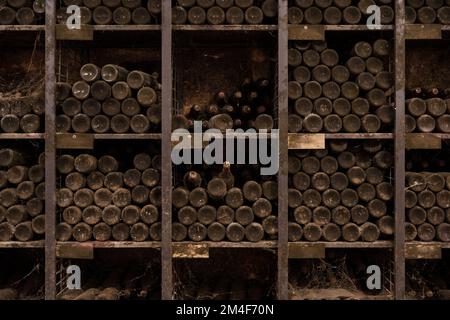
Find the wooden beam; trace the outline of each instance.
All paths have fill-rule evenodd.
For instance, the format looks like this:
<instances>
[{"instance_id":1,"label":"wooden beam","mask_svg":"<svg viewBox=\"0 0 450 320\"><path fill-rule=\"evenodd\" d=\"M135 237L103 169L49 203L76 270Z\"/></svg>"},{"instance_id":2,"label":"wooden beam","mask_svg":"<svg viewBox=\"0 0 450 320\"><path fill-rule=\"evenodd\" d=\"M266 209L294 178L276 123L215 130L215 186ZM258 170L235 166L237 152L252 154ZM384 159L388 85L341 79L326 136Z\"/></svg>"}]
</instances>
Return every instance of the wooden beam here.
<instances>
[{"instance_id":1,"label":"wooden beam","mask_svg":"<svg viewBox=\"0 0 450 320\"><path fill-rule=\"evenodd\" d=\"M91 243L82 243L73 242L69 243L58 243L56 246L56 257L60 258L71 259L90 259L90 260L94 259L94 245Z\"/></svg>"},{"instance_id":2,"label":"wooden beam","mask_svg":"<svg viewBox=\"0 0 450 320\"><path fill-rule=\"evenodd\" d=\"M325 40L325 26L321 25L289 25L288 32L288 40L321 40L321 41Z\"/></svg>"},{"instance_id":3,"label":"wooden beam","mask_svg":"<svg viewBox=\"0 0 450 320\"><path fill-rule=\"evenodd\" d=\"M409 133L407 134L406 135L406 149L441 149L442 147L442 142L440 137L433 134L423 133Z\"/></svg>"},{"instance_id":4,"label":"wooden beam","mask_svg":"<svg viewBox=\"0 0 450 320\"><path fill-rule=\"evenodd\" d=\"M325 149L325 134L299 134L289 133L288 138L288 148L292 150L321 150Z\"/></svg>"},{"instance_id":5,"label":"wooden beam","mask_svg":"<svg viewBox=\"0 0 450 320\"><path fill-rule=\"evenodd\" d=\"M56 149L94 149L94 134L70 133L56 133Z\"/></svg>"},{"instance_id":6,"label":"wooden beam","mask_svg":"<svg viewBox=\"0 0 450 320\"><path fill-rule=\"evenodd\" d=\"M440 24L407 24L405 30L405 40L425 40L438 39L442 39L442 30Z\"/></svg>"},{"instance_id":7,"label":"wooden beam","mask_svg":"<svg viewBox=\"0 0 450 320\"><path fill-rule=\"evenodd\" d=\"M64 24L57 24L56 27L56 39L59 40L67 40L88 41L92 41L93 39L94 28L90 25L82 25L81 24L80 29L70 29Z\"/></svg>"},{"instance_id":8,"label":"wooden beam","mask_svg":"<svg viewBox=\"0 0 450 320\"><path fill-rule=\"evenodd\" d=\"M325 258L325 245L322 243L307 243L303 242L299 243L291 242L289 245L289 259L321 259Z\"/></svg>"},{"instance_id":9,"label":"wooden beam","mask_svg":"<svg viewBox=\"0 0 450 320\"><path fill-rule=\"evenodd\" d=\"M442 254L441 245L434 243L406 243L405 248L405 259L442 259Z\"/></svg>"}]
</instances>

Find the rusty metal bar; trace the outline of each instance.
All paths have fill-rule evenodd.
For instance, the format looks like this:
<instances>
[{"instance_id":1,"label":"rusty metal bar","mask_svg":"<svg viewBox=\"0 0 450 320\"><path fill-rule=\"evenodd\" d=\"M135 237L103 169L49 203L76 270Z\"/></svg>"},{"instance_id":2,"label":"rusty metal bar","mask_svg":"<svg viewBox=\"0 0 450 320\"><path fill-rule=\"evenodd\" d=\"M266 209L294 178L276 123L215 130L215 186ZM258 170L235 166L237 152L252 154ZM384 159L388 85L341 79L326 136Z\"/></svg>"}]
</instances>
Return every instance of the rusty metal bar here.
<instances>
[{"instance_id":1,"label":"rusty metal bar","mask_svg":"<svg viewBox=\"0 0 450 320\"><path fill-rule=\"evenodd\" d=\"M56 11L56 1L46 1L45 8L45 17L46 21L45 30L45 191L46 195L45 204L45 300L54 300L56 296L56 254L55 250L56 244L55 234L56 189L56 174L55 159L56 155L55 142L55 91L56 87L55 64L55 57L56 39L55 35Z\"/></svg>"},{"instance_id":2,"label":"rusty metal bar","mask_svg":"<svg viewBox=\"0 0 450 320\"><path fill-rule=\"evenodd\" d=\"M395 2L396 18L395 43L395 101L396 109L395 132L395 241L394 245L395 277L395 299L404 299L405 291L405 190L405 97L405 0L399 0Z\"/></svg>"},{"instance_id":3,"label":"rusty metal bar","mask_svg":"<svg viewBox=\"0 0 450 320\"><path fill-rule=\"evenodd\" d=\"M288 23L287 18L288 4L288 0L279 0L279 7L278 34L278 117L279 139L279 162L278 185L278 256L277 273L278 277L277 290L277 298L280 300L288 300L288 202L287 198L288 190L288 134L287 130L288 114L288 101L287 96L288 74Z\"/></svg>"},{"instance_id":4,"label":"rusty metal bar","mask_svg":"<svg viewBox=\"0 0 450 320\"><path fill-rule=\"evenodd\" d=\"M161 280L162 296L162 300L171 300L173 297L173 282L172 259L172 233L171 229L172 217L172 171L171 146L172 99L172 32L171 1L162 1L162 23L161 27L162 31L162 123L162 171L164 174L162 176L162 237L161 252L162 274Z\"/></svg>"}]
</instances>

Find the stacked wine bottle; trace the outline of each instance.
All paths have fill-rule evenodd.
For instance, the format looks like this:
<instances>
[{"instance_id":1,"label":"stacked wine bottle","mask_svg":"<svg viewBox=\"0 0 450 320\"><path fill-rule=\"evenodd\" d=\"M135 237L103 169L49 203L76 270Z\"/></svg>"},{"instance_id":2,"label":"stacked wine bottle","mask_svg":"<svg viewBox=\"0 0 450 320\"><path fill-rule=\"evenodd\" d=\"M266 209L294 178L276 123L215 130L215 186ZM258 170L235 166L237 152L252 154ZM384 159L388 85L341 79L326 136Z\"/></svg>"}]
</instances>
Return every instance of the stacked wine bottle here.
<instances>
[{"instance_id":1,"label":"stacked wine bottle","mask_svg":"<svg viewBox=\"0 0 450 320\"><path fill-rule=\"evenodd\" d=\"M394 0L291 0L288 11L288 20L290 24L326 24L331 25L348 24L350 25L365 24L369 16L373 14L374 10L368 10L369 6L377 5L380 11L381 19L381 24L393 24L395 16L393 7Z\"/></svg>"},{"instance_id":2,"label":"stacked wine bottle","mask_svg":"<svg viewBox=\"0 0 450 320\"><path fill-rule=\"evenodd\" d=\"M250 24L254 25L265 24L277 24L278 1L274 0L174 0L172 10L172 20L173 24L186 24L201 25L205 24L218 25L229 24L233 25Z\"/></svg>"},{"instance_id":3,"label":"stacked wine bottle","mask_svg":"<svg viewBox=\"0 0 450 320\"><path fill-rule=\"evenodd\" d=\"M440 23L445 25L450 24L450 0L406 0L405 17L406 23L411 24L415 23L426 24Z\"/></svg>"},{"instance_id":4,"label":"stacked wine bottle","mask_svg":"<svg viewBox=\"0 0 450 320\"><path fill-rule=\"evenodd\" d=\"M40 154L38 158L29 160L27 154L23 151L10 148L0 149L0 241L8 241L12 240L21 241L27 241L41 239L45 232L45 218L44 213L45 185L44 181L45 173L45 158L44 154Z\"/></svg>"},{"instance_id":5,"label":"stacked wine bottle","mask_svg":"<svg viewBox=\"0 0 450 320\"><path fill-rule=\"evenodd\" d=\"M45 0L35 0L31 1L23 0L2 0L0 3L0 25L12 25L17 24L22 25L26 25L43 24L45 17Z\"/></svg>"},{"instance_id":6,"label":"stacked wine bottle","mask_svg":"<svg viewBox=\"0 0 450 320\"><path fill-rule=\"evenodd\" d=\"M407 241L417 240L424 241L430 241L437 240L446 242L450 242L450 173L436 173L426 172L420 173L406 172L406 191L405 200L407 221L405 227L405 236Z\"/></svg>"},{"instance_id":7,"label":"stacked wine bottle","mask_svg":"<svg viewBox=\"0 0 450 320\"><path fill-rule=\"evenodd\" d=\"M18 96L17 92L7 96L0 97L0 132L9 133L37 133L42 131L42 126L44 110L45 106L44 102L42 86L40 86L40 89L28 95Z\"/></svg>"},{"instance_id":8,"label":"stacked wine bottle","mask_svg":"<svg viewBox=\"0 0 450 320\"><path fill-rule=\"evenodd\" d=\"M330 141L326 150L308 151L297 151L290 154L289 159L289 178L288 203L290 210L289 235L289 241L299 241L303 240L312 241L361 241L371 242L392 236L394 231L394 220L391 214L392 209L393 187L390 177L390 170L393 163L393 156L383 143L376 141L367 141L363 143L354 143L343 141Z\"/></svg>"},{"instance_id":9,"label":"stacked wine bottle","mask_svg":"<svg viewBox=\"0 0 450 320\"><path fill-rule=\"evenodd\" d=\"M277 183L270 175L259 181L252 180L260 174L256 172L257 168L233 168L226 161L221 170L209 167L207 172L190 170L185 173L182 180L174 190L172 195L175 219L172 225L172 236L174 241L181 241L185 240L200 241L206 240L217 241L227 240L233 242L246 241L258 242L265 238L276 239L278 226L275 203L277 196Z\"/></svg>"},{"instance_id":10,"label":"stacked wine bottle","mask_svg":"<svg viewBox=\"0 0 450 320\"><path fill-rule=\"evenodd\" d=\"M142 133L159 131L161 119L161 109L160 104L161 86L158 80L158 73L148 74L141 71L129 71L117 65L109 64L100 68L93 64L85 64L80 70L81 80L73 84L58 82L57 86L58 114L56 118L56 132L71 132L84 133L88 132L103 133L111 132L118 133L125 133L129 132Z\"/></svg>"},{"instance_id":11,"label":"stacked wine bottle","mask_svg":"<svg viewBox=\"0 0 450 320\"><path fill-rule=\"evenodd\" d=\"M271 114L272 110L272 106L273 88L270 81L265 79L254 81L247 77L243 82L239 89L230 95L223 91L216 93L213 101L208 106L200 105L193 105L188 108L184 114L173 115L172 130L181 128L186 129L192 129L195 121L202 121L202 125L203 129L214 128L223 131L234 128L254 128L258 130L269 130L275 127L274 119Z\"/></svg>"},{"instance_id":12,"label":"stacked wine bottle","mask_svg":"<svg viewBox=\"0 0 450 320\"><path fill-rule=\"evenodd\" d=\"M135 25L161 24L161 0L63 0L63 6L57 10L57 22L64 25L67 21L71 13L67 13L67 7L73 5L80 6L81 24L87 24L108 25L113 24L120 25L137 24Z\"/></svg>"},{"instance_id":13,"label":"stacked wine bottle","mask_svg":"<svg viewBox=\"0 0 450 320\"><path fill-rule=\"evenodd\" d=\"M391 49L389 42L383 39L378 39L372 43L361 41L356 43L350 53L340 55L336 50L329 48L327 42L291 42L288 54L290 73L290 80L288 85L289 105L290 111L288 127L290 133L307 132L315 133L322 132L327 132L331 133L344 132L352 133L361 132L375 133L380 131L385 132L391 132L394 119L394 110L388 98L392 93L393 77L387 66Z\"/></svg>"},{"instance_id":14,"label":"stacked wine bottle","mask_svg":"<svg viewBox=\"0 0 450 320\"><path fill-rule=\"evenodd\" d=\"M160 211L161 201L160 173L161 167L161 159L159 155L151 156L146 153L139 153L133 157L134 168L126 170L120 170L118 161L113 156L103 155L97 159L94 155L82 154L74 156L67 154L60 155L57 159L57 169L61 176L61 185L56 194L57 202L61 215L61 221L56 228L56 237L58 241L67 241L72 239L81 242L93 239L97 241L106 241L112 239L119 241L129 240L138 241L152 240L160 241L161 237Z\"/></svg>"},{"instance_id":15,"label":"stacked wine bottle","mask_svg":"<svg viewBox=\"0 0 450 320\"><path fill-rule=\"evenodd\" d=\"M407 112L405 122L406 132L420 132L429 133L437 131L444 133L450 133L450 100L448 96L450 92L448 89L444 90L439 90L438 88L434 88L427 90L420 88L416 88L411 90L410 89L409 98L406 102L407 106Z\"/></svg>"}]
</instances>

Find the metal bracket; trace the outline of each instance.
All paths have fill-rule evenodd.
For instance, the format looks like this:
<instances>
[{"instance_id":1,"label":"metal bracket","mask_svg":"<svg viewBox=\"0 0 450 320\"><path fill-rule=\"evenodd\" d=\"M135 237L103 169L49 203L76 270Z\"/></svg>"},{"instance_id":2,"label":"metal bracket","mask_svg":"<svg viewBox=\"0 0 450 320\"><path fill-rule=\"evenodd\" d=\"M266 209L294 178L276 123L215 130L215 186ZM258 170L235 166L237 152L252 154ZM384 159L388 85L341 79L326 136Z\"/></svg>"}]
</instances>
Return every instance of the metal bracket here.
<instances>
[{"instance_id":1,"label":"metal bracket","mask_svg":"<svg viewBox=\"0 0 450 320\"><path fill-rule=\"evenodd\" d=\"M172 254L173 258L178 258L201 259L209 259L209 246L206 244L197 243L199 244L185 243L173 243L172 248Z\"/></svg>"},{"instance_id":2,"label":"metal bracket","mask_svg":"<svg viewBox=\"0 0 450 320\"><path fill-rule=\"evenodd\" d=\"M60 24L56 25L56 40L69 40L88 41L92 41L94 37L94 31L92 26L90 25L82 25L81 24L80 29L71 29L67 28L67 25L63 24Z\"/></svg>"},{"instance_id":3,"label":"metal bracket","mask_svg":"<svg viewBox=\"0 0 450 320\"><path fill-rule=\"evenodd\" d=\"M321 40L321 41L325 40L325 26L321 25L289 25L288 30L288 40Z\"/></svg>"},{"instance_id":4,"label":"metal bracket","mask_svg":"<svg viewBox=\"0 0 450 320\"><path fill-rule=\"evenodd\" d=\"M66 133L56 133L56 149L94 149L94 134Z\"/></svg>"},{"instance_id":5,"label":"metal bracket","mask_svg":"<svg viewBox=\"0 0 450 320\"><path fill-rule=\"evenodd\" d=\"M94 259L94 247L92 243L58 243L56 246L56 257L60 258L73 259L90 259L90 260Z\"/></svg>"},{"instance_id":6,"label":"metal bracket","mask_svg":"<svg viewBox=\"0 0 450 320\"><path fill-rule=\"evenodd\" d=\"M325 245L321 243L289 243L289 259L321 259L325 258Z\"/></svg>"},{"instance_id":7,"label":"metal bracket","mask_svg":"<svg viewBox=\"0 0 450 320\"><path fill-rule=\"evenodd\" d=\"M410 133L406 134L406 139L405 141L406 145L406 149L441 149L442 147L442 142L441 138L432 134L416 133Z\"/></svg>"},{"instance_id":8,"label":"metal bracket","mask_svg":"<svg viewBox=\"0 0 450 320\"><path fill-rule=\"evenodd\" d=\"M299 134L289 133L288 136L288 148L294 150L318 150L325 149L325 134Z\"/></svg>"},{"instance_id":9,"label":"metal bracket","mask_svg":"<svg viewBox=\"0 0 450 320\"><path fill-rule=\"evenodd\" d=\"M442 32L441 25L435 24L410 24L405 26L405 40L425 40L438 39L442 39Z\"/></svg>"}]
</instances>

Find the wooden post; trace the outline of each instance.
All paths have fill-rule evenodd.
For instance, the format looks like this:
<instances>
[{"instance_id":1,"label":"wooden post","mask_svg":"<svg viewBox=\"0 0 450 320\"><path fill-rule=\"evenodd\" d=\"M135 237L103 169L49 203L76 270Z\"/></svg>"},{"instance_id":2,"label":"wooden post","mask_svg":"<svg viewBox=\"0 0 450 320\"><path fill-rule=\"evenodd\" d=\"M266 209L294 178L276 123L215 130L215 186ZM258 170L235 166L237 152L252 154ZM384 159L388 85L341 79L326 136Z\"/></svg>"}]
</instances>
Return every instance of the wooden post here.
<instances>
[{"instance_id":1,"label":"wooden post","mask_svg":"<svg viewBox=\"0 0 450 320\"><path fill-rule=\"evenodd\" d=\"M394 251L395 277L395 299L401 300L405 298L405 206L405 124L404 120L405 116L405 19L405 0L400 0L395 2L395 6L396 15L395 22L396 26L395 31L395 97L396 106L395 129L395 226Z\"/></svg>"},{"instance_id":2,"label":"wooden post","mask_svg":"<svg viewBox=\"0 0 450 320\"><path fill-rule=\"evenodd\" d=\"M56 31L55 27L56 21L56 1L46 1L45 6L46 23L45 30L45 130L46 134L45 143L45 188L46 192L45 207L46 218L45 219L45 300L53 300L56 298L56 248L55 227L56 223L55 217L56 205L56 160L55 117L55 111L56 106L55 101L56 86L55 67L55 57L56 39L55 35Z\"/></svg>"},{"instance_id":3,"label":"wooden post","mask_svg":"<svg viewBox=\"0 0 450 320\"><path fill-rule=\"evenodd\" d=\"M162 62L162 157L162 169L165 173L162 177L162 205L161 209L162 223L162 245L161 250L162 272L161 280L162 296L162 300L171 300L173 297L173 282L172 259L172 230L171 226L172 222L172 174L171 147L172 99L172 21L171 1L162 1Z\"/></svg>"},{"instance_id":4,"label":"wooden post","mask_svg":"<svg viewBox=\"0 0 450 320\"><path fill-rule=\"evenodd\" d=\"M278 254L277 273L278 277L277 282L277 297L280 301L289 299L288 280L288 201L287 197L288 185L288 147L287 143L288 139L287 125L279 125L279 160L278 183ZM287 95L288 75L288 17L287 13L288 9L288 0L279 0L278 16L278 124L288 124L288 99Z\"/></svg>"}]
</instances>

